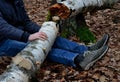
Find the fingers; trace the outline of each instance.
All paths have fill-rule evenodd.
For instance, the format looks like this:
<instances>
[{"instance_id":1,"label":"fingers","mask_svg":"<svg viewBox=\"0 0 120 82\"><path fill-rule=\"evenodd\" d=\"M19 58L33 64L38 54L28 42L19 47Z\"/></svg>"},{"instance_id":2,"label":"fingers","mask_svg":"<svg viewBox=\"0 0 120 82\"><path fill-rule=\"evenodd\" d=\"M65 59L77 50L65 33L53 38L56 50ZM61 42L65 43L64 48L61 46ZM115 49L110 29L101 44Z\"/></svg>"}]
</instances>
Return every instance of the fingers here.
<instances>
[{"instance_id":1,"label":"fingers","mask_svg":"<svg viewBox=\"0 0 120 82\"><path fill-rule=\"evenodd\" d=\"M47 38L48 38L46 33L42 32L39 32L39 39L42 40L47 40Z\"/></svg>"},{"instance_id":2,"label":"fingers","mask_svg":"<svg viewBox=\"0 0 120 82\"><path fill-rule=\"evenodd\" d=\"M43 40L47 40L47 37L42 35L41 36L40 34L39 39Z\"/></svg>"},{"instance_id":3,"label":"fingers","mask_svg":"<svg viewBox=\"0 0 120 82\"><path fill-rule=\"evenodd\" d=\"M48 38L46 33L42 32L36 32L38 33L31 34L28 39L30 41L32 41L38 39L43 40L47 40L47 38Z\"/></svg>"}]
</instances>

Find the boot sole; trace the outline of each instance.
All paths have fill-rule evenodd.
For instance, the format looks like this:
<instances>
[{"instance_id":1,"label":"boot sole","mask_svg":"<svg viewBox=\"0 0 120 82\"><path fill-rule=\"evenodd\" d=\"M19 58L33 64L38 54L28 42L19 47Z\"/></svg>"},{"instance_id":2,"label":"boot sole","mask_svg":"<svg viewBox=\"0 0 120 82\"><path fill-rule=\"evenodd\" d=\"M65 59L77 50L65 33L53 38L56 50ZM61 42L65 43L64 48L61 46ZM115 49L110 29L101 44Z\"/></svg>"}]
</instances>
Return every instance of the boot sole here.
<instances>
[{"instance_id":1,"label":"boot sole","mask_svg":"<svg viewBox=\"0 0 120 82\"><path fill-rule=\"evenodd\" d=\"M103 54L101 56L100 55L98 59L97 57L97 59L93 61L88 64L87 65L84 69L85 70L89 70L90 67L93 66L94 63L100 59L107 53L108 49L108 47L107 47Z\"/></svg>"}]
</instances>

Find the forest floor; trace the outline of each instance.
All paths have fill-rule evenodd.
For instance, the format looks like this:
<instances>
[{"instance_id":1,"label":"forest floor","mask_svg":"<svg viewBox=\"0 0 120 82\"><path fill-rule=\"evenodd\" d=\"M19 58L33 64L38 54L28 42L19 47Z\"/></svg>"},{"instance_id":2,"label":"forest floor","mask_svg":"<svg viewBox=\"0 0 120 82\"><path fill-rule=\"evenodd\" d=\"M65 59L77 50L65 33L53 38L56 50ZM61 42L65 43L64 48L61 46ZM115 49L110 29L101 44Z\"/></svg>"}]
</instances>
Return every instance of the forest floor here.
<instances>
[{"instance_id":1,"label":"forest floor","mask_svg":"<svg viewBox=\"0 0 120 82\"><path fill-rule=\"evenodd\" d=\"M101 60L97 61L94 66L87 71L82 71L81 69L75 68L61 64L56 63L45 60L45 61L38 72L37 77L39 80L39 82L120 82L120 3L117 4L116 3L113 9L108 9L100 10L90 15L89 12L86 16L86 21L91 31L93 32L97 39L98 40L106 33L110 35L110 39L108 45L109 45L109 49L107 53ZM49 1L51 0L24 0L25 4L25 6L30 17L33 21L40 25L45 21L46 21L47 10L49 7L51 2ZM4 69L4 67L0 68L0 73L2 73ZM7 65L6 63L5 66Z\"/></svg>"}]
</instances>

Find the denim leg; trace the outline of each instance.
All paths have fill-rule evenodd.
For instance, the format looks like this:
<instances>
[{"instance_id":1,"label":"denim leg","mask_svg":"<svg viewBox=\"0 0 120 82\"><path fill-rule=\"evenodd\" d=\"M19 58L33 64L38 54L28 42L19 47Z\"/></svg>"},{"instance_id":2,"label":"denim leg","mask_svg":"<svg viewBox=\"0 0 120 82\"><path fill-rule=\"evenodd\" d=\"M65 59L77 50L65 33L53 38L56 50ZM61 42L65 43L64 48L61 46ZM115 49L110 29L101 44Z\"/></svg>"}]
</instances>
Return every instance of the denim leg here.
<instances>
[{"instance_id":1,"label":"denim leg","mask_svg":"<svg viewBox=\"0 0 120 82\"><path fill-rule=\"evenodd\" d=\"M47 57L47 59L52 61L55 62L65 64L63 65L74 66L75 67L74 61L75 57L79 54L77 53L75 53L67 51L61 49L57 49L53 48L49 53Z\"/></svg>"},{"instance_id":2,"label":"denim leg","mask_svg":"<svg viewBox=\"0 0 120 82\"><path fill-rule=\"evenodd\" d=\"M77 44L76 42L73 42L69 40L58 36L56 39L54 44L53 47L56 48L67 50L75 53L83 54L85 50L86 52L88 49L88 47L84 45Z\"/></svg>"},{"instance_id":3,"label":"denim leg","mask_svg":"<svg viewBox=\"0 0 120 82\"><path fill-rule=\"evenodd\" d=\"M0 56L14 56L18 54L16 53L18 53L23 49L25 48L25 45L26 47L28 43L20 42L21 41L9 40L9 39L1 43L0 44Z\"/></svg>"}]
</instances>

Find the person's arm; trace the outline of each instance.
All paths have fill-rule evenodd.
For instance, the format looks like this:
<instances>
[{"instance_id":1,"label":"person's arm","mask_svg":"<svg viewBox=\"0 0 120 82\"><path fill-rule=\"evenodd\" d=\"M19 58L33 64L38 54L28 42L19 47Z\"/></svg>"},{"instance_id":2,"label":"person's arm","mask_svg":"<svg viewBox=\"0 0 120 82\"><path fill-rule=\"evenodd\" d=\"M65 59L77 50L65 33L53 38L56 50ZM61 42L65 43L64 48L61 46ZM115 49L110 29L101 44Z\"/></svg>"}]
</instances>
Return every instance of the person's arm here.
<instances>
[{"instance_id":1,"label":"person's arm","mask_svg":"<svg viewBox=\"0 0 120 82\"><path fill-rule=\"evenodd\" d=\"M39 25L35 23L31 20L30 19L25 9L23 1L21 0L21 4L22 3L20 7L22 7L22 12L24 16L24 29L30 33L31 33L31 34L39 31L40 27Z\"/></svg>"},{"instance_id":2,"label":"person's arm","mask_svg":"<svg viewBox=\"0 0 120 82\"><path fill-rule=\"evenodd\" d=\"M0 14L0 37L4 37L10 39L21 41L25 42L30 41L36 40L37 39L46 40L47 39L47 35L43 32L36 32L32 34L30 34L22 30L18 29L15 27L7 23L3 18L1 12Z\"/></svg>"},{"instance_id":3,"label":"person's arm","mask_svg":"<svg viewBox=\"0 0 120 82\"><path fill-rule=\"evenodd\" d=\"M7 23L7 21L5 21L0 11L0 36L11 39L20 41L27 42L28 40L28 36L29 38L30 34L26 32L16 28L16 27L13 26Z\"/></svg>"},{"instance_id":4,"label":"person's arm","mask_svg":"<svg viewBox=\"0 0 120 82\"><path fill-rule=\"evenodd\" d=\"M39 31L40 30L40 26L30 20L26 20L25 23L25 30L32 34L33 33L35 33Z\"/></svg>"}]
</instances>

